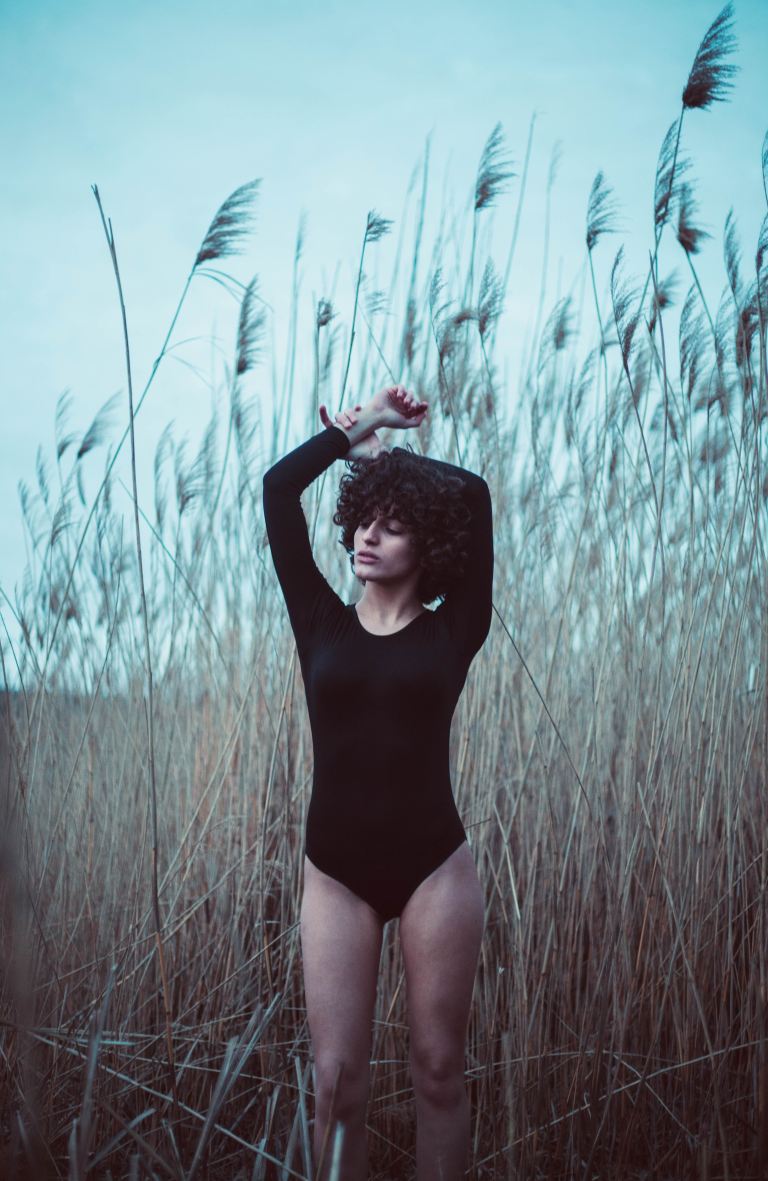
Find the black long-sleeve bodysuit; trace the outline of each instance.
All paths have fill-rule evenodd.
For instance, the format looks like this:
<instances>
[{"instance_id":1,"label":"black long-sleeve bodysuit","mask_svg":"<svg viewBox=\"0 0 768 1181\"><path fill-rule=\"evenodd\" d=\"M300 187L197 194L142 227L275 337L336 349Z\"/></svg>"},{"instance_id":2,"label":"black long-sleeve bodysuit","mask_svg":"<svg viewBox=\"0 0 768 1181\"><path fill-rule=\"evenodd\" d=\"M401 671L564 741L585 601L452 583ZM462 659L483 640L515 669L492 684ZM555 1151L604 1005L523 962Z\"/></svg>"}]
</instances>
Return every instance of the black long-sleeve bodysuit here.
<instances>
[{"instance_id":1,"label":"black long-sleeve bodysuit","mask_svg":"<svg viewBox=\"0 0 768 1181\"><path fill-rule=\"evenodd\" d=\"M459 467L426 457L415 457L465 481L463 495L472 515L470 550L464 576L434 611L426 610L396 632L378 636L364 629L353 604L344 605L315 565L299 494L327 467L350 450L349 438L340 427L325 428L278 461L264 476L264 513L273 560L288 610L303 675L314 750L314 780L307 821L305 851L311 862L369 903L385 921L399 915L416 887L465 841L465 832L454 802L449 769L449 739L451 720L473 658L484 642L490 628L493 563L492 516L489 489L484 479Z\"/></svg>"}]
</instances>

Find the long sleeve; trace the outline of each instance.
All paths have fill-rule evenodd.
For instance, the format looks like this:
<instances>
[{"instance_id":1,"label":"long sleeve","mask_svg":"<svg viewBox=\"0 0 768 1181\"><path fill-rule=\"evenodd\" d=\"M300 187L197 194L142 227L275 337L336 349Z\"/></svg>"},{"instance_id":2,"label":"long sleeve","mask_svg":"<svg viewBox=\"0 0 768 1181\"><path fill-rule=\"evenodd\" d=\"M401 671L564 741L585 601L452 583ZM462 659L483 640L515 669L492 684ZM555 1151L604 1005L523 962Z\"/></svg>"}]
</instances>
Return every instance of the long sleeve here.
<instances>
[{"instance_id":1,"label":"long sleeve","mask_svg":"<svg viewBox=\"0 0 768 1181\"><path fill-rule=\"evenodd\" d=\"M330 604L341 602L315 564L306 521L300 499L302 491L337 459L342 458L350 449L349 438L341 427L326 428L297 447L268 469L263 478L263 504L267 535L275 568L299 650L303 648L317 613Z\"/></svg>"},{"instance_id":2,"label":"long sleeve","mask_svg":"<svg viewBox=\"0 0 768 1181\"><path fill-rule=\"evenodd\" d=\"M463 575L447 593L437 611L447 613L451 629L467 646L470 653L474 655L482 645L489 632L492 616L492 590L494 563L492 505L488 485L482 477L459 466L425 456L419 456L421 461L429 463L447 475L458 477L463 481L463 499L471 514L469 550Z\"/></svg>"}]
</instances>

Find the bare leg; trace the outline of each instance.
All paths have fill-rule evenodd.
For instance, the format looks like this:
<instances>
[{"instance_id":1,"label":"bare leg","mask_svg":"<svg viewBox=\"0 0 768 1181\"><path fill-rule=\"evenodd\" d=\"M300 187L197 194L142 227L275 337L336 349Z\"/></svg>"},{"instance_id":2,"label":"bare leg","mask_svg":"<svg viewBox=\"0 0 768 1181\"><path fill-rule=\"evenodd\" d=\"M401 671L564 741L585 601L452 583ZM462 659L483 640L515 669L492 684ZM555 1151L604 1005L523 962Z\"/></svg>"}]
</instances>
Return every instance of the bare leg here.
<instances>
[{"instance_id":1,"label":"bare leg","mask_svg":"<svg viewBox=\"0 0 768 1181\"><path fill-rule=\"evenodd\" d=\"M337 1125L343 1125L343 1143L339 1181L365 1181L367 1158L365 1126L373 1019L383 926L376 912L348 888L320 871L305 857L304 891L301 912L301 939L306 1005L314 1055L316 1103L314 1133L317 1181L327 1177Z\"/></svg>"},{"instance_id":2,"label":"bare leg","mask_svg":"<svg viewBox=\"0 0 768 1181\"><path fill-rule=\"evenodd\" d=\"M410 1036L410 1054L417 1115L417 1181L457 1181L465 1175L470 1139L470 1114L464 1079L466 1032L484 920L484 901L472 854L465 842L415 890L400 918L400 932L405 967Z\"/></svg>"}]
</instances>

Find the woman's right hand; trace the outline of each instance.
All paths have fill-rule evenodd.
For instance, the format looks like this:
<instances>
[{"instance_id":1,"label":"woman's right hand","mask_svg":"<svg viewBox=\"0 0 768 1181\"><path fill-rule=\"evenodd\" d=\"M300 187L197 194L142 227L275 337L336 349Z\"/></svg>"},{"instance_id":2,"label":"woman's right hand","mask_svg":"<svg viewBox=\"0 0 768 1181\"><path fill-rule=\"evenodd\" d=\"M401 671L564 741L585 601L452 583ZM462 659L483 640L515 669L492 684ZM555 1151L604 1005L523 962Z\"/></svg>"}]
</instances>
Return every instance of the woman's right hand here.
<instances>
[{"instance_id":1,"label":"woman's right hand","mask_svg":"<svg viewBox=\"0 0 768 1181\"><path fill-rule=\"evenodd\" d=\"M398 385L385 387L373 396L370 405L375 412L380 425L396 428L408 428L421 426L428 409L428 402L420 400L402 385Z\"/></svg>"}]
</instances>

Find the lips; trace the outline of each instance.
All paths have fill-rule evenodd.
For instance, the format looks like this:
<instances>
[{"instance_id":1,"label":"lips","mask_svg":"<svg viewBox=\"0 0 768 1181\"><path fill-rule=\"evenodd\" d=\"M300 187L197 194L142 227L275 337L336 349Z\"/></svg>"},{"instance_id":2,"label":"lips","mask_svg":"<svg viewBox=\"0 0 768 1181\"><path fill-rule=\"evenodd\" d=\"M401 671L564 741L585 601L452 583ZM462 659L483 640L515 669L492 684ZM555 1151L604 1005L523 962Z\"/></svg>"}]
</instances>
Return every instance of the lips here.
<instances>
[{"instance_id":1,"label":"lips","mask_svg":"<svg viewBox=\"0 0 768 1181\"><path fill-rule=\"evenodd\" d=\"M363 562L374 562L378 560L376 556L374 555L363 552L359 552L357 556L357 560Z\"/></svg>"}]
</instances>

